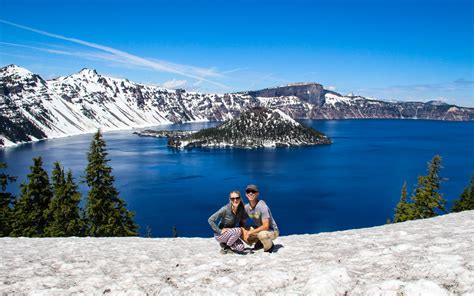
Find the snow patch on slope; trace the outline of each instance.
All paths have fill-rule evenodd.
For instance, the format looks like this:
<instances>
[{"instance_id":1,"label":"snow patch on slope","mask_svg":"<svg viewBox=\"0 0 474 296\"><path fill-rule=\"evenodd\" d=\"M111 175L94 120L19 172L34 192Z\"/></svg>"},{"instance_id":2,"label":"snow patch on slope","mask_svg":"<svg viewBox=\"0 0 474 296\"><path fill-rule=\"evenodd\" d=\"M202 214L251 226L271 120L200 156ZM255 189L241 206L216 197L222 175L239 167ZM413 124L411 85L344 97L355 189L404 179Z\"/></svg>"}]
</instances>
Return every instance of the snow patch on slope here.
<instances>
[{"instance_id":1,"label":"snow patch on slope","mask_svg":"<svg viewBox=\"0 0 474 296\"><path fill-rule=\"evenodd\" d=\"M341 96L331 93L326 93L325 96L325 104L336 106L336 104L352 104L355 100L351 97L345 96Z\"/></svg>"},{"instance_id":2,"label":"snow patch on slope","mask_svg":"<svg viewBox=\"0 0 474 296\"><path fill-rule=\"evenodd\" d=\"M474 289L474 210L433 218L364 229L307 235L280 236L275 242L276 252L271 254L260 251L245 255L220 255L218 243L211 238L0 238L2 252L0 294L74 294L97 295L105 293L142 295L167 294L177 295L188 294L237 294L254 295L269 294L362 295L472 295Z\"/></svg>"}]
</instances>

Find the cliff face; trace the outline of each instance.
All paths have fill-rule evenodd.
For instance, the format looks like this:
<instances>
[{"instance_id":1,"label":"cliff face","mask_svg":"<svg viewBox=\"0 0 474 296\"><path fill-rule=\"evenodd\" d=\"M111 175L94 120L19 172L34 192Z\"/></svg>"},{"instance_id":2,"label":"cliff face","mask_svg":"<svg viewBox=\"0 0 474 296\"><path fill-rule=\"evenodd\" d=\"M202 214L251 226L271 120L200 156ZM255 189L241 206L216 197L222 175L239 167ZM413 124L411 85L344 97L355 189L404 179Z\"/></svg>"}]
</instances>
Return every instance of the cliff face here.
<instances>
[{"instance_id":1,"label":"cliff face","mask_svg":"<svg viewBox=\"0 0 474 296\"><path fill-rule=\"evenodd\" d=\"M466 108L434 102L425 103L415 102L388 102L356 96L345 96L324 89L319 83L302 83L256 91L228 94L206 94L167 89L132 82L126 79L116 79L99 74L94 70L84 69L75 74L50 80L44 80L38 75L18 66L11 65L0 69L0 146L8 146L37 139L50 138L92 132L99 128L105 130L112 130L151 126L166 123L177 123L193 121L222 121L236 117L243 111L255 107L265 107L269 109L279 109L293 118L304 119L347 119L370 118L450 120L474 120L474 108Z\"/></svg>"},{"instance_id":2,"label":"cliff face","mask_svg":"<svg viewBox=\"0 0 474 296\"><path fill-rule=\"evenodd\" d=\"M329 92L324 89L322 85L314 83L296 83L290 85L254 91L249 91L248 94L253 97L283 97L294 96L299 98L305 102L307 102L317 106L321 106L324 102L324 95Z\"/></svg>"}]
</instances>

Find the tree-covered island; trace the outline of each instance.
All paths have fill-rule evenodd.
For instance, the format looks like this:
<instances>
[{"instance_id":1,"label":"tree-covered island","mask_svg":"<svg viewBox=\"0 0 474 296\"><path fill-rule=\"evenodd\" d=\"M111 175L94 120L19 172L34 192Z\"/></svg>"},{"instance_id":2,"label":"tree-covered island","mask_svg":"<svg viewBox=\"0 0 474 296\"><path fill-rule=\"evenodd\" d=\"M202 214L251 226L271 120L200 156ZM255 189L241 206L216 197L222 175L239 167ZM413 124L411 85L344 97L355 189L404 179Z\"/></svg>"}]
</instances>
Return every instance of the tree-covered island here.
<instances>
[{"instance_id":1,"label":"tree-covered island","mask_svg":"<svg viewBox=\"0 0 474 296\"><path fill-rule=\"evenodd\" d=\"M296 121L278 109L272 110L266 108L258 107L253 108L241 113L238 117L224 122L217 127L213 128L204 129L192 134L181 137L170 137L168 140L168 146L176 148L213 147L255 148L266 147L283 147L312 145L331 144L331 140L324 134L310 127L308 127Z\"/></svg>"}]
</instances>

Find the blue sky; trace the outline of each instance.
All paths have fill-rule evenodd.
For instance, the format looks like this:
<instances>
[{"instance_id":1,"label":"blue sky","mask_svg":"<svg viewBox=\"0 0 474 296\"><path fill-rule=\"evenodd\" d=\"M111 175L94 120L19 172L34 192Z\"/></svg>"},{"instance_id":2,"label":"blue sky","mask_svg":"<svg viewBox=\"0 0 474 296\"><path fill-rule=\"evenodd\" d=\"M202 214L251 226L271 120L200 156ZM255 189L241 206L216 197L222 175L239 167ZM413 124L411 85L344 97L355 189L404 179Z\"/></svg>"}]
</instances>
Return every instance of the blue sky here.
<instances>
[{"instance_id":1,"label":"blue sky","mask_svg":"<svg viewBox=\"0 0 474 296\"><path fill-rule=\"evenodd\" d=\"M342 94L351 93L388 100L440 100L465 106L474 106L474 0L399 0L267 1L48 1L0 0L0 67L12 63L25 67L47 79L76 72L85 67L95 69L102 74L129 79L133 81L199 91L220 93L264 88L295 82L317 82Z\"/></svg>"}]
</instances>

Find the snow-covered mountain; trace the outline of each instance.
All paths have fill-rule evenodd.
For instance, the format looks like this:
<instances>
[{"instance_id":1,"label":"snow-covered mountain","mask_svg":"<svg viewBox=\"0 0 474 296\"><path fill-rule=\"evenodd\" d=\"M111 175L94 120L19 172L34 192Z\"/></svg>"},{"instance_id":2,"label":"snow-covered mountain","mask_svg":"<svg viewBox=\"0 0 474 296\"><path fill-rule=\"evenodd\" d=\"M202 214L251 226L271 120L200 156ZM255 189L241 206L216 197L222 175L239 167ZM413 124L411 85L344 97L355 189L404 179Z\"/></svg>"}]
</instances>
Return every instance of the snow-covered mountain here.
<instances>
[{"instance_id":1,"label":"snow-covered mountain","mask_svg":"<svg viewBox=\"0 0 474 296\"><path fill-rule=\"evenodd\" d=\"M233 295L387 295L417 296L422 295L474 295L474 210L437 217L370 228L318 234L281 236L275 240L276 252L269 254L262 250L246 255L229 254L223 255L219 253L219 244L212 238L0 238L0 245L2 253L0 268L0 294L5 295Z\"/></svg>"},{"instance_id":2,"label":"snow-covered mountain","mask_svg":"<svg viewBox=\"0 0 474 296\"><path fill-rule=\"evenodd\" d=\"M167 89L109 77L99 74L94 70L84 69L75 74L46 81L38 75L16 65L10 65L0 69L0 146L8 146L37 139L50 138L93 132L98 128L105 130L112 130L151 126L166 123L174 123L196 121L220 121L234 117L250 107L262 106L274 109L279 109L294 118L323 119L362 118L409 118L451 120L474 120L474 109L436 103L396 103L374 100L356 96L346 96L324 89L321 85L313 83L302 83L256 91L252 91L229 94L206 94Z\"/></svg>"},{"instance_id":3,"label":"snow-covered mountain","mask_svg":"<svg viewBox=\"0 0 474 296\"><path fill-rule=\"evenodd\" d=\"M217 127L200 130L196 133L189 134L182 137L173 138L169 138L168 145L177 148L212 147L226 147L249 148L301 146L306 145L331 144L331 142L329 138L320 132L312 128L306 126L296 121L280 110L273 110L262 107L255 107L242 112L240 115L235 118L227 120Z\"/></svg>"},{"instance_id":4,"label":"snow-covered mountain","mask_svg":"<svg viewBox=\"0 0 474 296\"><path fill-rule=\"evenodd\" d=\"M84 133L93 132L100 128L106 131L171 123L194 121L223 120L234 116L247 106L255 103L257 99L238 94L221 95L192 93L181 90L171 90L131 82L126 79L116 79L100 75L94 70L84 69L75 74L47 81L23 68L11 65L0 69L0 137L5 145L43 138L51 138Z\"/></svg>"}]
</instances>

